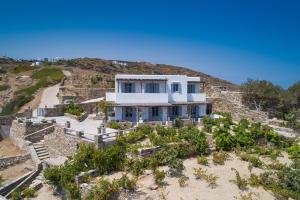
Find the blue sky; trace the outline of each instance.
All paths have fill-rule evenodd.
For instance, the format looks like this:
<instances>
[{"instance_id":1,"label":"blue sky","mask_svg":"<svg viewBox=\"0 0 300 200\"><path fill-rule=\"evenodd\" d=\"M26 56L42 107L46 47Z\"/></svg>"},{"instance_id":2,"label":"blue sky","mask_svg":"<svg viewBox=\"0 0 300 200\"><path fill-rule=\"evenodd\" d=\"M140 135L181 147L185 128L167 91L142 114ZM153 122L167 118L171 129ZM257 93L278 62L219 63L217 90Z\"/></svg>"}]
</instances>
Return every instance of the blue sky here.
<instances>
[{"instance_id":1,"label":"blue sky","mask_svg":"<svg viewBox=\"0 0 300 200\"><path fill-rule=\"evenodd\" d=\"M237 83L242 83L248 78L269 80L284 87L287 87L300 79L300 1L256 0L228 0L224 1L204 0L159 0L143 0L103 1L99 0L63 1L54 0L34 1L0 0L0 18L1 22L0 31L0 55L4 55L19 58L68 57L96 57L110 59L135 60L178 65L198 70Z\"/></svg>"}]
</instances>

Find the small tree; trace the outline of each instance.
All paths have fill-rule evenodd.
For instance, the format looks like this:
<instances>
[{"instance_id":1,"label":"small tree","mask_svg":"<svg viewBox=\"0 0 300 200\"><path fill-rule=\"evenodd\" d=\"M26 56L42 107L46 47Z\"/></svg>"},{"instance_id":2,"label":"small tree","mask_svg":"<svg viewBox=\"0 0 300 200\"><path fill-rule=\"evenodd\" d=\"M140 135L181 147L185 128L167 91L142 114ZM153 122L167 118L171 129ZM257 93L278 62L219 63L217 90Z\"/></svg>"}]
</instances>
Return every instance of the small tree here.
<instances>
[{"instance_id":1,"label":"small tree","mask_svg":"<svg viewBox=\"0 0 300 200\"><path fill-rule=\"evenodd\" d=\"M103 120L107 121L108 119L108 110L111 105L111 103L109 103L109 102L105 100L101 100L99 103L99 107L100 111L104 113L105 115L105 119Z\"/></svg>"}]
</instances>

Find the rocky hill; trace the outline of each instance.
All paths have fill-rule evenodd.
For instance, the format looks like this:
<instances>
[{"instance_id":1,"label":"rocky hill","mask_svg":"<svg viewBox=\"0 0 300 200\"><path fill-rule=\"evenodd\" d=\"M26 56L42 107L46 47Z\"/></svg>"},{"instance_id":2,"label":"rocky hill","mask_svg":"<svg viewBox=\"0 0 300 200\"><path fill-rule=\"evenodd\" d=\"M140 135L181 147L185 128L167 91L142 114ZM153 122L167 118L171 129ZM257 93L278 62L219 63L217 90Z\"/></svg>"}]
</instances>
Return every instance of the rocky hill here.
<instances>
[{"instance_id":1,"label":"rocky hill","mask_svg":"<svg viewBox=\"0 0 300 200\"><path fill-rule=\"evenodd\" d=\"M91 70L99 72L106 74L111 74L113 75L118 73L139 74L184 74L190 76L198 76L209 86L217 86L225 88L228 90L238 90L239 86L235 84L225 80L220 79L204 73L190 69L182 67L175 66L163 64L153 64L145 62L116 61L106 60L94 58L80 58L76 59L65 61L59 64L64 64L68 67L78 67L82 69Z\"/></svg>"}]
</instances>

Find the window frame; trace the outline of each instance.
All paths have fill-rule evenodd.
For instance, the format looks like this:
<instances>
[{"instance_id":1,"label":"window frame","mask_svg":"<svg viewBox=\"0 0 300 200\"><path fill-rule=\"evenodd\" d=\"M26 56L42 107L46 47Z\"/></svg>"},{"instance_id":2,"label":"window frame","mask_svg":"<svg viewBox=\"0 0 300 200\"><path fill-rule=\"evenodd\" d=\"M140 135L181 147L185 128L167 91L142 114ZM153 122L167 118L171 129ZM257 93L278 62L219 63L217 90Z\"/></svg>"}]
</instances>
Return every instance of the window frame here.
<instances>
[{"instance_id":1,"label":"window frame","mask_svg":"<svg viewBox=\"0 0 300 200\"><path fill-rule=\"evenodd\" d=\"M174 82L173 84L172 82L171 89L172 93L180 93L180 83L178 82ZM176 91L174 90L175 86L177 86L177 90Z\"/></svg>"}]
</instances>

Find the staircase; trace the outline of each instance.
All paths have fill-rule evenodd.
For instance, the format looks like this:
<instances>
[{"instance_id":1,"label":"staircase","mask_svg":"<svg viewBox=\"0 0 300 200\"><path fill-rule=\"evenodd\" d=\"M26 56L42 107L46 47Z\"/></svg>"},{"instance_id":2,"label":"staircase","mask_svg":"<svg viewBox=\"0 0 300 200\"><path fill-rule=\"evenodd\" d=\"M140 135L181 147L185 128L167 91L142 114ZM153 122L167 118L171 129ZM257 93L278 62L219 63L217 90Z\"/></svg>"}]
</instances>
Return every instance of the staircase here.
<instances>
[{"instance_id":1,"label":"staircase","mask_svg":"<svg viewBox=\"0 0 300 200\"><path fill-rule=\"evenodd\" d=\"M42 161L45 159L46 159L50 157L47 149L44 145L44 141L42 140L38 141L40 142L33 143L33 146L39 159Z\"/></svg>"}]
</instances>

